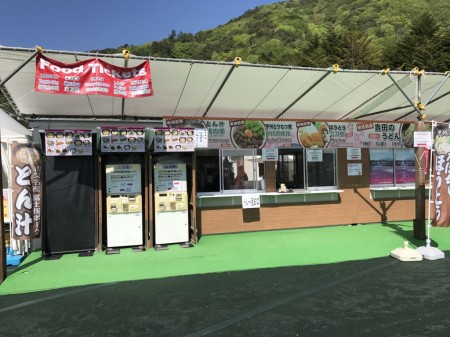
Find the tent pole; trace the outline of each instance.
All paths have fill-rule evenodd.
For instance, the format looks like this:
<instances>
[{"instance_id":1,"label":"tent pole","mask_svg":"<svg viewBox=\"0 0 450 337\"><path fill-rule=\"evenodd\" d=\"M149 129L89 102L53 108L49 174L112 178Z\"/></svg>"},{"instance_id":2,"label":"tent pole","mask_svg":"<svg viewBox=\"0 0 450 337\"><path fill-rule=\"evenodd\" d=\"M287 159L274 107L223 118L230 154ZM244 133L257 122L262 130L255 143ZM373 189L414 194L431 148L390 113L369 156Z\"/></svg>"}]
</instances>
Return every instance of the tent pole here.
<instances>
[{"instance_id":1,"label":"tent pole","mask_svg":"<svg viewBox=\"0 0 450 337\"><path fill-rule=\"evenodd\" d=\"M450 75L450 70L448 73L447 71L445 78L443 80L436 89L425 103L424 105L426 106L433 98L448 79Z\"/></svg>"},{"instance_id":2,"label":"tent pole","mask_svg":"<svg viewBox=\"0 0 450 337\"><path fill-rule=\"evenodd\" d=\"M130 51L124 49L122 52L124 55L125 60L124 61L124 67L126 67L128 66L128 62L130 55ZM124 118L125 112L125 98L122 98L122 106L121 110L122 118Z\"/></svg>"},{"instance_id":3,"label":"tent pole","mask_svg":"<svg viewBox=\"0 0 450 337\"><path fill-rule=\"evenodd\" d=\"M36 49L34 53L25 61L16 69L1 82L0 83L0 87L4 86L13 76L17 73L28 63L34 58L37 54L42 53L43 49L41 47L37 46L36 45Z\"/></svg>"},{"instance_id":4,"label":"tent pole","mask_svg":"<svg viewBox=\"0 0 450 337\"><path fill-rule=\"evenodd\" d=\"M307 94L323 80L329 75L333 72L330 70L329 70L320 78L315 82L305 91L296 99L280 113L276 116L276 119L280 118L283 114L284 114L293 106Z\"/></svg>"},{"instance_id":5,"label":"tent pole","mask_svg":"<svg viewBox=\"0 0 450 337\"><path fill-rule=\"evenodd\" d=\"M398 84L389 72L387 74L389 77L391 79L398 89L405 97L412 107L414 107L415 110L418 114L420 119L422 118L422 114L418 107L412 102L408 96Z\"/></svg>"},{"instance_id":6,"label":"tent pole","mask_svg":"<svg viewBox=\"0 0 450 337\"><path fill-rule=\"evenodd\" d=\"M424 147L417 147L415 150L416 159L415 194L415 218L413 222L413 231L415 239L426 240L425 223L425 174L424 169L426 162ZM419 73L416 80L416 101L419 105L421 101L421 74ZM416 126L416 131L424 131L424 123L421 117ZM419 111L419 116L422 117L421 113Z\"/></svg>"}]
</instances>

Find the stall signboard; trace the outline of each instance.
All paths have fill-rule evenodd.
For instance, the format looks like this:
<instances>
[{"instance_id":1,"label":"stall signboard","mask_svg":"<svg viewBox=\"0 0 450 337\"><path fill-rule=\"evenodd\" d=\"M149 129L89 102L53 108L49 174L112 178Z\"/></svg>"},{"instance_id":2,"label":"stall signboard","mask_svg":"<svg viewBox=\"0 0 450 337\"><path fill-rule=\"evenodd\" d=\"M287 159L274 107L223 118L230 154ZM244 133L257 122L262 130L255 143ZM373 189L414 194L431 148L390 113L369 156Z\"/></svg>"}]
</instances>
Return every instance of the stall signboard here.
<instances>
[{"instance_id":1,"label":"stall signboard","mask_svg":"<svg viewBox=\"0 0 450 337\"><path fill-rule=\"evenodd\" d=\"M99 59L89 59L74 63L68 64L60 62L42 55L37 55L36 62L35 91L57 94L80 95L103 95L124 98L135 98L153 96L153 91L150 70L150 63L148 60L134 67L121 67L113 65Z\"/></svg>"},{"instance_id":2,"label":"stall signboard","mask_svg":"<svg viewBox=\"0 0 450 337\"><path fill-rule=\"evenodd\" d=\"M310 121L298 120L300 121L234 119L230 120L220 119L202 119L198 121L208 132L208 148L235 148L239 149L252 148L284 148L288 147L307 148L396 148L413 147L409 139L412 134L406 132L410 127L411 123L369 122L357 122L353 121L343 122ZM180 127L197 124L191 118L167 117L164 120L165 126Z\"/></svg>"},{"instance_id":3,"label":"stall signboard","mask_svg":"<svg viewBox=\"0 0 450 337\"><path fill-rule=\"evenodd\" d=\"M196 143L195 140L195 129L191 128L155 128L154 139L154 152L194 152Z\"/></svg>"},{"instance_id":4,"label":"stall signboard","mask_svg":"<svg viewBox=\"0 0 450 337\"><path fill-rule=\"evenodd\" d=\"M145 152L145 129L142 127L100 127L100 143L102 153L113 153L136 152Z\"/></svg>"},{"instance_id":5,"label":"stall signboard","mask_svg":"<svg viewBox=\"0 0 450 337\"><path fill-rule=\"evenodd\" d=\"M45 156L88 156L92 155L92 134L91 130L45 130L44 137Z\"/></svg>"},{"instance_id":6,"label":"stall signboard","mask_svg":"<svg viewBox=\"0 0 450 337\"><path fill-rule=\"evenodd\" d=\"M12 223L12 237L17 240L25 240L39 237L41 230L41 221L42 191L42 165L40 149L33 145L23 144L14 141L11 146L11 161L12 193L11 203L12 215L11 219Z\"/></svg>"},{"instance_id":7,"label":"stall signboard","mask_svg":"<svg viewBox=\"0 0 450 337\"><path fill-rule=\"evenodd\" d=\"M256 208L260 208L260 195L258 194L242 194L242 207L243 209Z\"/></svg>"}]
</instances>

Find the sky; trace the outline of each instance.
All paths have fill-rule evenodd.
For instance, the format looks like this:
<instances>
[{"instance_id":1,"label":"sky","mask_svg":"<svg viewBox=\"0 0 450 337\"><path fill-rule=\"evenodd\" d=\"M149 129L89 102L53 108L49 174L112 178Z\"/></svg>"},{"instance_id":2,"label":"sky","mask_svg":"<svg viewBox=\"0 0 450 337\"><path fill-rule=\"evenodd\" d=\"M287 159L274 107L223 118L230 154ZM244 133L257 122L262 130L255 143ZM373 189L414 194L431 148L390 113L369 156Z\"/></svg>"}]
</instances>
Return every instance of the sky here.
<instances>
[{"instance_id":1,"label":"sky","mask_svg":"<svg viewBox=\"0 0 450 337\"><path fill-rule=\"evenodd\" d=\"M137 0L130 1L106 0L80 0L76 1L62 0L10 0L1 2L0 7L2 15L2 27L0 35L0 45L10 47L34 48L37 44L46 50L53 50L85 52L96 49L115 48L125 44L132 45L140 45L148 42L161 40L168 37L172 31L195 34L200 31L213 28L224 24L241 15L246 11L262 5L280 2L267 0Z\"/></svg>"}]
</instances>

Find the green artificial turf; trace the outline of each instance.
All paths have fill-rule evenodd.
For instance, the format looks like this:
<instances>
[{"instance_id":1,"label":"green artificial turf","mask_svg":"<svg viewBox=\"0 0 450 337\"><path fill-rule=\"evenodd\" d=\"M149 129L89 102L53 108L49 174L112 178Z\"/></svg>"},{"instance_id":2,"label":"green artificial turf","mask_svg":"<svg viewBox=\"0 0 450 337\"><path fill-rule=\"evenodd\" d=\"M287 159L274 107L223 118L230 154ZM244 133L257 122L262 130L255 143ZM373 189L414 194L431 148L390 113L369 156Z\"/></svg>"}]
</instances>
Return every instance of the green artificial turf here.
<instances>
[{"instance_id":1,"label":"green artificial turf","mask_svg":"<svg viewBox=\"0 0 450 337\"><path fill-rule=\"evenodd\" d=\"M103 252L97 252L91 257L80 257L76 254L65 254L58 260L43 260L39 252L33 252L22 263L0 286L0 295L39 291L75 286L186 275L269 268L334 263L375 258L388 256L393 249L403 246L403 241L408 240L413 248L425 245L425 241L418 241L413 238L412 222L397 222L385 224L372 224L301 229L203 236L198 244L191 248L183 248L177 245L169 245L169 250L157 251L152 249L142 252L134 252L129 248L122 248L120 254L107 255ZM450 249L450 228L431 228L432 246L444 251Z\"/></svg>"}]
</instances>

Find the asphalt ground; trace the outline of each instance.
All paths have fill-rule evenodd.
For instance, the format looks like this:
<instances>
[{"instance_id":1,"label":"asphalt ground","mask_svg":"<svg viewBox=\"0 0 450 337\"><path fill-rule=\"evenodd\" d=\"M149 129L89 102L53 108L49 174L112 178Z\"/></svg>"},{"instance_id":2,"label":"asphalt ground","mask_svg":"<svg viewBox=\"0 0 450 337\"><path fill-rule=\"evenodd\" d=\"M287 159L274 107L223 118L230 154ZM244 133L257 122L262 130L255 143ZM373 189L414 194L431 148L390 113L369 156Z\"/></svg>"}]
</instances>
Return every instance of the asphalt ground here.
<instances>
[{"instance_id":1,"label":"asphalt ground","mask_svg":"<svg viewBox=\"0 0 450 337\"><path fill-rule=\"evenodd\" d=\"M108 336L269 336L434 336L450 336L450 262L447 258L433 261L403 262L390 257L337 263L214 273L132 281L117 282L0 296L0 336L10 337L21 336Z\"/></svg>"}]
</instances>

